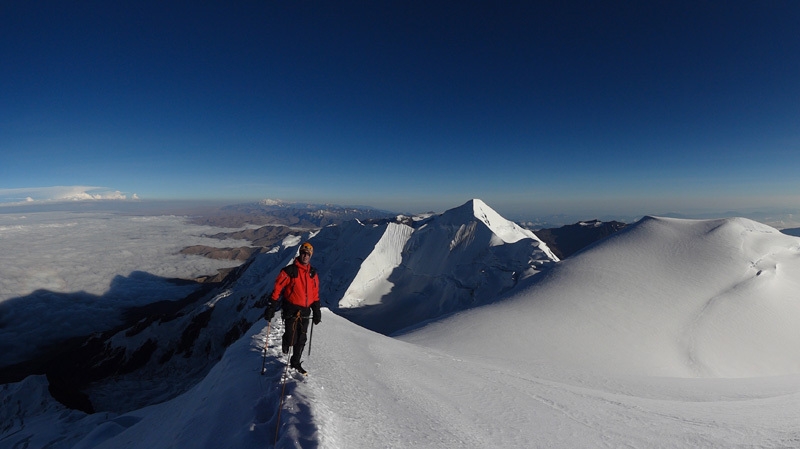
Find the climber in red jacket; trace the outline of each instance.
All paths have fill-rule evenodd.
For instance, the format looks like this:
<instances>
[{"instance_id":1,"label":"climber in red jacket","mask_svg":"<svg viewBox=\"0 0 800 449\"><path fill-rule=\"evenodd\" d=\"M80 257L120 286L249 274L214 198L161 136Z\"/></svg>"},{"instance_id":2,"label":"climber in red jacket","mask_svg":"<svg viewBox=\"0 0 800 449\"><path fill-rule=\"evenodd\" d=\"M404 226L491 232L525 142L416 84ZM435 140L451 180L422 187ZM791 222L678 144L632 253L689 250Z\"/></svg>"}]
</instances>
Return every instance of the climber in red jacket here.
<instances>
[{"instance_id":1,"label":"climber in red jacket","mask_svg":"<svg viewBox=\"0 0 800 449\"><path fill-rule=\"evenodd\" d=\"M290 367L305 375L307 371L301 366L301 356L307 340L307 334L310 317L315 325L320 323L321 317L319 294L319 278L314 267L309 263L313 253L313 247L308 241L301 245L299 252L293 263L283 268L278 275L266 309L263 316L269 321L274 317L279 298L283 297L282 312L282 318L284 322L284 333L282 339L282 353L288 353L292 348L292 355L290 361Z\"/></svg>"}]
</instances>

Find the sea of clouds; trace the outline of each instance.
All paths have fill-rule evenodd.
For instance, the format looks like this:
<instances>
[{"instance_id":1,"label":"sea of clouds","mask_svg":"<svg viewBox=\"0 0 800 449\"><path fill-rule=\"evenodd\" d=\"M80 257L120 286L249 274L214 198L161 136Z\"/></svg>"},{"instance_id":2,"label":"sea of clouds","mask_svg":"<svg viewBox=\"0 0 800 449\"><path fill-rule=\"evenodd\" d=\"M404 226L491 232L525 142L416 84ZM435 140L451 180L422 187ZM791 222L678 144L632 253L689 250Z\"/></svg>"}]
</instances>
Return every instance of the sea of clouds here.
<instances>
[{"instance_id":1,"label":"sea of clouds","mask_svg":"<svg viewBox=\"0 0 800 449\"><path fill-rule=\"evenodd\" d=\"M236 266L241 262L214 260L198 256L179 254L180 250L191 245L224 246L247 246L246 242L238 240L224 241L204 236L219 232L219 228L189 224L184 216L129 216L105 213L41 212L24 214L0 214L0 301L27 295L39 289L62 293L79 292L101 295L108 291L112 280L117 276L128 276L135 271L143 271L159 277L191 279L203 275L214 274L221 268Z\"/></svg>"}]
</instances>

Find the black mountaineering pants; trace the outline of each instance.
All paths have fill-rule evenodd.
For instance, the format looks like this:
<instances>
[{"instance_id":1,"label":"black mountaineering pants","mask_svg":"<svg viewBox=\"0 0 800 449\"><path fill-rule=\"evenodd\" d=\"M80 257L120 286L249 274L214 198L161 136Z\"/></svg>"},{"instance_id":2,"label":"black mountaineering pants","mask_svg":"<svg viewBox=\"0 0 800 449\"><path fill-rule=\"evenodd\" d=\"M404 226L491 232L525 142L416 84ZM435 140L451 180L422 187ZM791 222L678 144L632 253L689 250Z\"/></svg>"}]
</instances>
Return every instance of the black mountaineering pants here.
<instances>
[{"instance_id":1,"label":"black mountaineering pants","mask_svg":"<svg viewBox=\"0 0 800 449\"><path fill-rule=\"evenodd\" d=\"M284 333L282 339L282 350L286 354L291 346L292 352L291 363L299 363L307 340L307 334L310 321L311 309L300 307L284 302L282 309L282 317L284 321Z\"/></svg>"}]
</instances>

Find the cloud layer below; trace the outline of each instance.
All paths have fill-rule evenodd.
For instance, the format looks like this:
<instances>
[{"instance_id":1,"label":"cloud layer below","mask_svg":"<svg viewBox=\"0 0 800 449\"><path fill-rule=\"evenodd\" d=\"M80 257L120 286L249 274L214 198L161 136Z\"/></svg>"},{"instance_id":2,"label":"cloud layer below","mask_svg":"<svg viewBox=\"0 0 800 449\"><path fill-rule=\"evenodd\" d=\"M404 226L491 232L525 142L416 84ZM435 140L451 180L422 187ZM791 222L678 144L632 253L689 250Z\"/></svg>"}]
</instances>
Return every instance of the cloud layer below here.
<instances>
[{"instance_id":1,"label":"cloud layer below","mask_svg":"<svg viewBox=\"0 0 800 449\"><path fill-rule=\"evenodd\" d=\"M45 289L60 293L80 292L101 295L108 291L112 280L117 276L127 276L134 271L142 271L165 278L190 278L215 273L220 268L235 266L240 262L211 260L203 257L178 254L180 250L189 245L226 246L243 246L243 241L222 241L202 236L219 232L217 228L187 224L182 216L127 216L104 213L41 212L26 214L0 214L0 301L27 295L38 289Z\"/></svg>"}]
</instances>

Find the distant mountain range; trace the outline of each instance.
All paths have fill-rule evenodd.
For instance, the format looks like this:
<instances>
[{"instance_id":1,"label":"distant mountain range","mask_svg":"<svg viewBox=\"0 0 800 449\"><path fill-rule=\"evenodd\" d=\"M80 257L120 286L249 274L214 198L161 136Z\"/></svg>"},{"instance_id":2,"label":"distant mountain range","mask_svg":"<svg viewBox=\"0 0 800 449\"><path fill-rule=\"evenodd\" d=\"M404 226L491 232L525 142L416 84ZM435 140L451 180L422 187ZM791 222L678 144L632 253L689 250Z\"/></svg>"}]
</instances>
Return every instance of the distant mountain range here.
<instances>
[{"instance_id":1,"label":"distant mountain range","mask_svg":"<svg viewBox=\"0 0 800 449\"><path fill-rule=\"evenodd\" d=\"M597 241L625 228L628 224L616 221L604 222L597 220L591 220L577 223L556 228L542 229L535 231L536 235L548 244L548 245L560 259L564 259Z\"/></svg>"},{"instance_id":2,"label":"distant mountain range","mask_svg":"<svg viewBox=\"0 0 800 449\"><path fill-rule=\"evenodd\" d=\"M352 220L380 226L390 223L405 224L414 227L425 218L438 215L433 213L411 216L365 207L345 207L341 206L282 202L277 200L262 200L262 202L231 205L220 208L216 213L205 214L192 219L193 223L226 227L240 227L248 225L262 225L261 227L209 235L213 238L246 240L251 245L232 248L222 248L206 246L195 246L184 249L182 253L200 255L216 259L243 260L260 248L270 248L278 244L286 237L320 229L331 224L342 224ZM559 259L564 259L586 246L624 228L626 224L618 221L602 222L597 219L559 227L533 230L536 238L541 239Z\"/></svg>"},{"instance_id":3,"label":"distant mountain range","mask_svg":"<svg viewBox=\"0 0 800 449\"><path fill-rule=\"evenodd\" d=\"M318 228L355 219L363 220L389 217L397 215L391 212L379 210L366 206L343 206L328 204L314 204L287 202L276 200L266 199L258 202L229 205L219 208L216 213L206 213L193 219L193 223L222 227L238 228L247 225L281 225L307 229Z\"/></svg>"}]
</instances>

